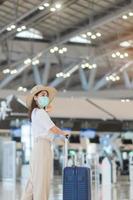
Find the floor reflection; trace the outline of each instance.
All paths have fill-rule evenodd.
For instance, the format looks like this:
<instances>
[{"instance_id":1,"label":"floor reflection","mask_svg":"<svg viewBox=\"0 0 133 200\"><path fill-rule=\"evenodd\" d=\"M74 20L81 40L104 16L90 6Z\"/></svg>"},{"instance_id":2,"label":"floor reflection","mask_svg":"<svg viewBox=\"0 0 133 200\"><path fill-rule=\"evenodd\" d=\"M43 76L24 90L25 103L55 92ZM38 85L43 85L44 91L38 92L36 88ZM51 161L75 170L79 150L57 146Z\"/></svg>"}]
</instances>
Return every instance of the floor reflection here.
<instances>
[{"instance_id":1,"label":"floor reflection","mask_svg":"<svg viewBox=\"0 0 133 200\"><path fill-rule=\"evenodd\" d=\"M109 187L110 186L103 186L105 187L100 186L97 190L93 184L92 191L92 200L133 200L133 182L132 184L128 184L130 183L126 181L120 183ZM15 185L10 182L3 182L5 183L0 182L0 200L20 200L25 181L22 181L22 184L19 182ZM62 181L61 177L57 177L57 175L52 182L51 188L50 199L48 200L62 200Z\"/></svg>"}]
</instances>

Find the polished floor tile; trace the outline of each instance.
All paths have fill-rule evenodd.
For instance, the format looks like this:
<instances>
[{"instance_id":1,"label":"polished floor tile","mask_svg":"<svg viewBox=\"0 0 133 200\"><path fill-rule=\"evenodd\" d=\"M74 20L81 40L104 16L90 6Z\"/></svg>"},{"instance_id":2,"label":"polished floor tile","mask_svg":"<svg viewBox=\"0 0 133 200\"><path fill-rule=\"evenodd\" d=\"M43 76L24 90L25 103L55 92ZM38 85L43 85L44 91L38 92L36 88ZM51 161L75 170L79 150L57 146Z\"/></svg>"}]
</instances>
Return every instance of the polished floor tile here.
<instances>
[{"instance_id":1,"label":"polished floor tile","mask_svg":"<svg viewBox=\"0 0 133 200\"><path fill-rule=\"evenodd\" d=\"M116 185L110 186L112 187L106 186L105 187L99 186L97 189L93 184L92 191L92 200L133 200L133 184L128 184L130 183L126 181L122 181L124 182L121 182ZM0 182L0 200L20 200L23 188L24 188L24 180L23 183L17 182L16 186L11 182ZM50 199L48 200L62 200L62 181L61 177L59 177L55 176L51 184L51 188Z\"/></svg>"}]
</instances>

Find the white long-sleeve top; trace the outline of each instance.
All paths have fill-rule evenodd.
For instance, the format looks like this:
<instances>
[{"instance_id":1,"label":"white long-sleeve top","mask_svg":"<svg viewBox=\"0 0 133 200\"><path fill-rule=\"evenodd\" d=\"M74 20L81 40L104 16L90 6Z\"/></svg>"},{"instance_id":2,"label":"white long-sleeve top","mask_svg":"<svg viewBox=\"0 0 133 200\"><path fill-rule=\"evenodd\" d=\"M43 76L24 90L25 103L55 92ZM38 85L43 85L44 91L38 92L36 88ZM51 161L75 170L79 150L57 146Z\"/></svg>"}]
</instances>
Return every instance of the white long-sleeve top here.
<instances>
[{"instance_id":1,"label":"white long-sleeve top","mask_svg":"<svg viewBox=\"0 0 133 200\"><path fill-rule=\"evenodd\" d=\"M31 125L31 129L33 137L36 138L41 137L46 138L50 140L53 140L54 136L54 134L50 133L49 130L53 127L55 126L54 122L52 121L47 112L43 109L36 108L32 111L31 120L32 120Z\"/></svg>"}]
</instances>

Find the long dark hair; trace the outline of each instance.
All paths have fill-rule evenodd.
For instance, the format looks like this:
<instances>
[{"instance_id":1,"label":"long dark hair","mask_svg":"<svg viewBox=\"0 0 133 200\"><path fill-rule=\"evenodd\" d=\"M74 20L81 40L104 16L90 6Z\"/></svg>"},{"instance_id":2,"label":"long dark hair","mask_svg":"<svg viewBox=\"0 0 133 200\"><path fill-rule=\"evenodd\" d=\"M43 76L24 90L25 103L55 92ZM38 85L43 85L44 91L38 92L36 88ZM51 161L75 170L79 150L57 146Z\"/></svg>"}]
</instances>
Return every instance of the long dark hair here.
<instances>
[{"instance_id":1,"label":"long dark hair","mask_svg":"<svg viewBox=\"0 0 133 200\"><path fill-rule=\"evenodd\" d=\"M36 101L33 99L35 98L33 98L30 109L29 108L28 115L31 122L33 120L31 118L32 112L34 109L35 108L39 108L37 104L36 105ZM42 91L39 91L39 92L34 95L36 96ZM49 96L49 95L48 91L46 91L48 96ZM45 110L45 107L44 108Z\"/></svg>"}]
</instances>

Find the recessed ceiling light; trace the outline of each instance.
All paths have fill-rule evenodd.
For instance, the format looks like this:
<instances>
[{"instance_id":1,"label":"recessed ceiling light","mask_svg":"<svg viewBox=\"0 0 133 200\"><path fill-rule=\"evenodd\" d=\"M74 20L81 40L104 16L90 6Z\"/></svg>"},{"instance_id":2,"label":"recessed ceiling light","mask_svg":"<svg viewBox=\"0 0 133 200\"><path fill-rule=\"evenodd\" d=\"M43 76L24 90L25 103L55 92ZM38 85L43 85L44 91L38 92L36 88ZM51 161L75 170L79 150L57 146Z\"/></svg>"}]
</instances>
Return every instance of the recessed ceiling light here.
<instances>
[{"instance_id":1,"label":"recessed ceiling light","mask_svg":"<svg viewBox=\"0 0 133 200\"><path fill-rule=\"evenodd\" d=\"M109 81L111 79L107 76L106 75L106 80Z\"/></svg>"},{"instance_id":2,"label":"recessed ceiling light","mask_svg":"<svg viewBox=\"0 0 133 200\"><path fill-rule=\"evenodd\" d=\"M113 58L116 58L116 54L114 52L112 55Z\"/></svg>"},{"instance_id":3,"label":"recessed ceiling light","mask_svg":"<svg viewBox=\"0 0 133 200\"><path fill-rule=\"evenodd\" d=\"M13 24L12 26L11 24L11 29L15 29L16 27L17 26Z\"/></svg>"},{"instance_id":4,"label":"recessed ceiling light","mask_svg":"<svg viewBox=\"0 0 133 200\"><path fill-rule=\"evenodd\" d=\"M133 16L133 12L129 12L129 16Z\"/></svg>"},{"instance_id":5,"label":"recessed ceiling light","mask_svg":"<svg viewBox=\"0 0 133 200\"><path fill-rule=\"evenodd\" d=\"M54 53L55 52L54 49L50 49L50 53Z\"/></svg>"},{"instance_id":6,"label":"recessed ceiling light","mask_svg":"<svg viewBox=\"0 0 133 200\"><path fill-rule=\"evenodd\" d=\"M128 19L128 16L127 15L123 15L122 18L124 19Z\"/></svg>"},{"instance_id":7,"label":"recessed ceiling light","mask_svg":"<svg viewBox=\"0 0 133 200\"><path fill-rule=\"evenodd\" d=\"M92 34L91 39L96 39L96 37L97 36L93 35Z\"/></svg>"},{"instance_id":8,"label":"recessed ceiling light","mask_svg":"<svg viewBox=\"0 0 133 200\"><path fill-rule=\"evenodd\" d=\"M101 37L101 33L99 32L97 32L96 35L97 37Z\"/></svg>"},{"instance_id":9,"label":"recessed ceiling light","mask_svg":"<svg viewBox=\"0 0 133 200\"><path fill-rule=\"evenodd\" d=\"M40 10L44 10L44 6L39 6L38 9Z\"/></svg>"},{"instance_id":10,"label":"recessed ceiling light","mask_svg":"<svg viewBox=\"0 0 133 200\"><path fill-rule=\"evenodd\" d=\"M123 53L122 55L121 53L120 58L123 59L124 57Z\"/></svg>"},{"instance_id":11,"label":"recessed ceiling light","mask_svg":"<svg viewBox=\"0 0 133 200\"><path fill-rule=\"evenodd\" d=\"M12 74L18 73L17 72L17 70L15 69L9 72Z\"/></svg>"},{"instance_id":12,"label":"recessed ceiling light","mask_svg":"<svg viewBox=\"0 0 133 200\"><path fill-rule=\"evenodd\" d=\"M44 3L45 8L46 7L49 7L51 5L48 3Z\"/></svg>"},{"instance_id":13,"label":"recessed ceiling light","mask_svg":"<svg viewBox=\"0 0 133 200\"><path fill-rule=\"evenodd\" d=\"M59 54L63 54L63 50L61 48L59 51Z\"/></svg>"},{"instance_id":14,"label":"recessed ceiling light","mask_svg":"<svg viewBox=\"0 0 133 200\"><path fill-rule=\"evenodd\" d=\"M21 28L23 30L27 29L25 28L27 27L23 25Z\"/></svg>"},{"instance_id":15,"label":"recessed ceiling light","mask_svg":"<svg viewBox=\"0 0 133 200\"><path fill-rule=\"evenodd\" d=\"M124 53L124 56L127 57L128 57L128 53Z\"/></svg>"},{"instance_id":16,"label":"recessed ceiling light","mask_svg":"<svg viewBox=\"0 0 133 200\"><path fill-rule=\"evenodd\" d=\"M97 66L97 64L92 64L92 68L96 68Z\"/></svg>"},{"instance_id":17,"label":"recessed ceiling light","mask_svg":"<svg viewBox=\"0 0 133 200\"><path fill-rule=\"evenodd\" d=\"M125 99L121 99L122 104L124 101L125 103Z\"/></svg>"},{"instance_id":18,"label":"recessed ceiling light","mask_svg":"<svg viewBox=\"0 0 133 200\"><path fill-rule=\"evenodd\" d=\"M67 52L67 48L65 47L64 46L62 50L65 52Z\"/></svg>"},{"instance_id":19,"label":"recessed ceiling light","mask_svg":"<svg viewBox=\"0 0 133 200\"><path fill-rule=\"evenodd\" d=\"M29 58L27 58L24 62L24 64L30 64L31 63L31 59Z\"/></svg>"},{"instance_id":20,"label":"recessed ceiling light","mask_svg":"<svg viewBox=\"0 0 133 200\"><path fill-rule=\"evenodd\" d=\"M130 102L130 99L126 99L126 102Z\"/></svg>"},{"instance_id":21,"label":"recessed ceiling light","mask_svg":"<svg viewBox=\"0 0 133 200\"><path fill-rule=\"evenodd\" d=\"M129 47L130 46L130 42L128 41L124 41L120 43L120 46L123 47Z\"/></svg>"},{"instance_id":22,"label":"recessed ceiling light","mask_svg":"<svg viewBox=\"0 0 133 200\"><path fill-rule=\"evenodd\" d=\"M93 34L91 32L87 32L87 35L90 36Z\"/></svg>"},{"instance_id":23,"label":"recessed ceiling light","mask_svg":"<svg viewBox=\"0 0 133 200\"><path fill-rule=\"evenodd\" d=\"M33 60L32 63L32 65L37 65L41 62L38 60Z\"/></svg>"},{"instance_id":24,"label":"recessed ceiling light","mask_svg":"<svg viewBox=\"0 0 133 200\"><path fill-rule=\"evenodd\" d=\"M117 54L115 55L120 56L120 52L119 51L115 53Z\"/></svg>"},{"instance_id":25,"label":"recessed ceiling light","mask_svg":"<svg viewBox=\"0 0 133 200\"><path fill-rule=\"evenodd\" d=\"M7 27L7 31L11 31L12 30L11 27Z\"/></svg>"},{"instance_id":26,"label":"recessed ceiling light","mask_svg":"<svg viewBox=\"0 0 133 200\"><path fill-rule=\"evenodd\" d=\"M58 47L54 47L54 51L58 51L59 48Z\"/></svg>"},{"instance_id":27,"label":"recessed ceiling light","mask_svg":"<svg viewBox=\"0 0 133 200\"><path fill-rule=\"evenodd\" d=\"M117 81L121 79L120 78L119 76L116 76L116 79Z\"/></svg>"},{"instance_id":28,"label":"recessed ceiling light","mask_svg":"<svg viewBox=\"0 0 133 200\"><path fill-rule=\"evenodd\" d=\"M52 7L50 9L51 12L55 12L56 10L56 8Z\"/></svg>"},{"instance_id":29,"label":"recessed ceiling light","mask_svg":"<svg viewBox=\"0 0 133 200\"><path fill-rule=\"evenodd\" d=\"M61 4L60 3L56 3L55 6L58 10L59 9L61 8Z\"/></svg>"},{"instance_id":30,"label":"recessed ceiling light","mask_svg":"<svg viewBox=\"0 0 133 200\"><path fill-rule=\"evenodd\" d=\"M80 35L84 38L87 38L87 35L85 34Z\"/></svg>"},{"instance_id":31,"label":"recessed ceiling light","mask_svg":"<svg viewBox=\"0 0 133 200\"><path fill-rule=\"evenodd\" d=\"M17 28L18 33L19 32L23 30L21 28Z\"/></svg>"},{"instance_id":32,"label":"recessed ceiling light","mask_svg":"<svg viewBox=\"0 0 133 200\"><path fill-rule=\"evenodd\" d=\"M8 69L4 69L3 72L5 74L10 73L10 69L6 68Z\"/></svg>"}]
</instances>

